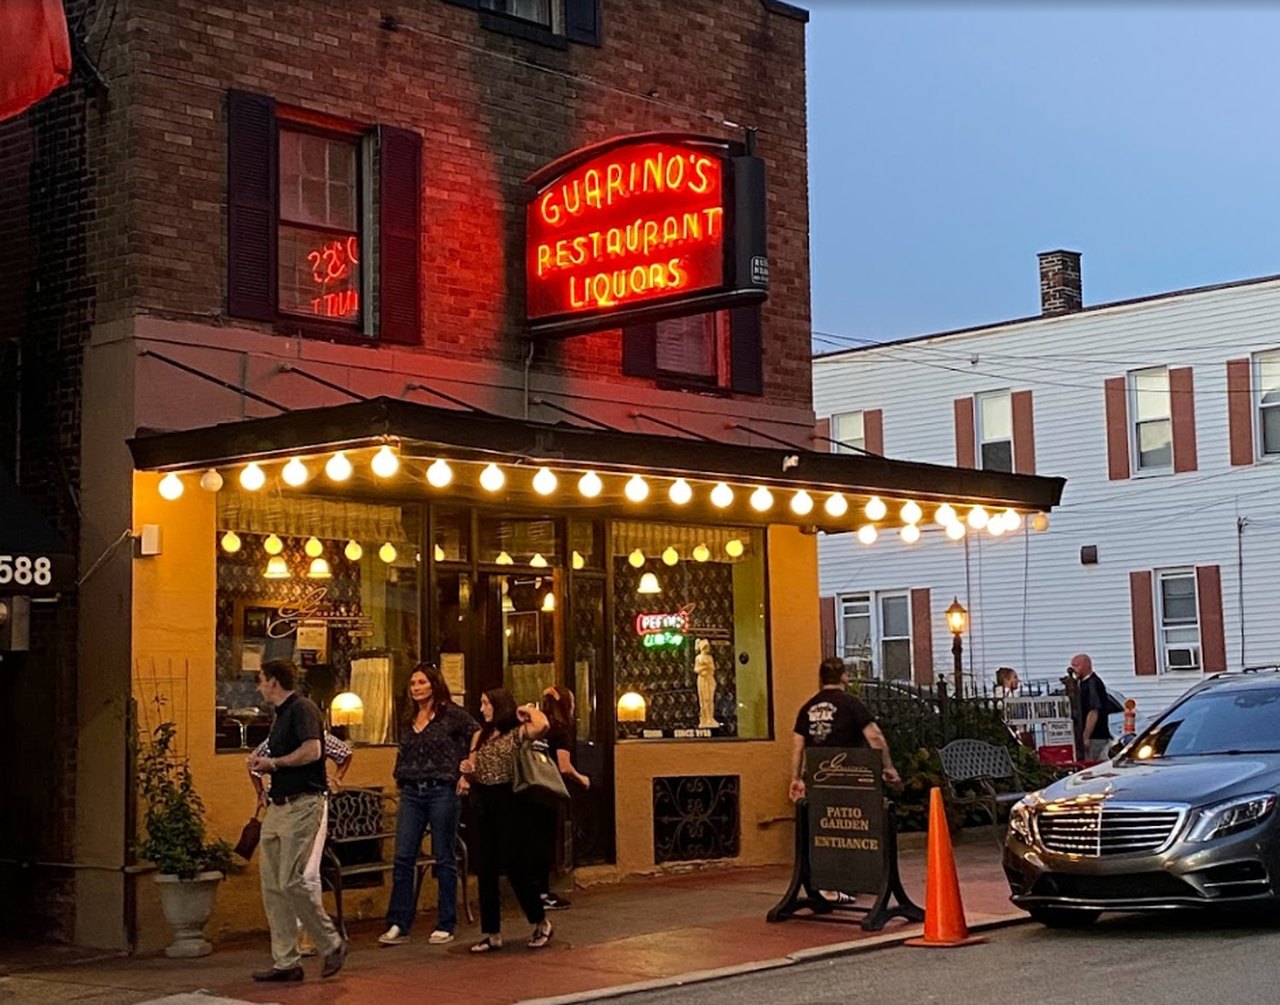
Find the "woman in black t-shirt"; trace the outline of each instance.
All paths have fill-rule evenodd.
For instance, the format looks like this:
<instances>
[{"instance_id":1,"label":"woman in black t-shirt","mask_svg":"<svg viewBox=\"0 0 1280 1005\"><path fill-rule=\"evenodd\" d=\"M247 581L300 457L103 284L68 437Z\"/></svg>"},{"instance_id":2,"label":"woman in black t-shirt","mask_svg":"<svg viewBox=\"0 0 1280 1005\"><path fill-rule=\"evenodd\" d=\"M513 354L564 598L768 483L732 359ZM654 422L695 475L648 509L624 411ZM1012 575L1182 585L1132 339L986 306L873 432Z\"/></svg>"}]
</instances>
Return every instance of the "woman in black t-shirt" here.
<instances>
[{"instance_id":1,"label":"woman in black t-shirt","mask_svg":"<svg viewBox=\"0 0 1280 1005\"><path fill-rule=\"evenodd\" d=\"M575 768L576 740L575 705L573 692L564 687L548 687L542 694L541 708L549 723L547 741L550 752L565 779L567 789L572 794L576 786L583 791L590 789L590 779ZM571 802L539 807L535 811L540 817L541 832L544 843L540 860L547 864L547 870L541 874L539 892L547 910L567 909L571 902L550 890L550 872L555 860L555 848L557 839L571 818Z\"/></svg>"}]
</instances>

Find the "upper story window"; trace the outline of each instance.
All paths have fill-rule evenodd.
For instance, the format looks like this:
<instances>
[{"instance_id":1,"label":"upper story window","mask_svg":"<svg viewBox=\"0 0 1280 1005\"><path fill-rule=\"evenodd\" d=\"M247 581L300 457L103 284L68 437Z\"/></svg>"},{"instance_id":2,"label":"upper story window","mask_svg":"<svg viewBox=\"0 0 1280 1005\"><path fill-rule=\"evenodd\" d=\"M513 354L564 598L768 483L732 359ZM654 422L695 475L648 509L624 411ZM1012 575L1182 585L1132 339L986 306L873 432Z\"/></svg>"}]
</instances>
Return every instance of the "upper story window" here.
<instances>
[{"instance_id":1,"label":"upper story window","mask_svg":"<svg viewBox=\"0 0 1280 1005\"><path fill-rule=\"evenodd\" d=\"M1006 390L976 395L977 440L979 447L979 460L981 469L1013 472L1013 428L1011 398L1010 392Z\"/></svg>"},{"instance_id":2,"label":"upper story window","mask_svg":"<svg viewBox=\"0 0 1280 1005\"><path fill-rule=\"evenodd\" d=\"M1201 645L1196 574L1193 569L1159 571L1157 596L1161 665L1164 670L1199 670L1201 666Z\"/></svg>"},{"instance_id":3,"label":"upper story window","mask_svg":"<svg viewBox=\"0 0 1280 1005\"><path fill-rule=\"evenodd\" d=\"M715 312L705 313L630 325L622 329L622 372L627 375L650 378L662 383L692 390L715 390L754 395L764 394L761 310L758 304Z\"/></svg>"},{"instance_id":4,"label":"upper story window","mask_svg":"<svg viewBox=\"0 0 1280 1005\"><path fill-rule=\"evenodd\" d=\"M228 314L234 317L274 323L284 333L414 344L421 340L421 136L413 131L386 126L362 127L305 110L279 108L270 96L231 91L228 100Z\"/></svg>"},{"instance_id":5,"label":"upper story window","mask_svg":"<svg viewBox=\"0 0 1280 1005\"><path fill-rule=\"evenodd\" d=\"M572 42L601 46L601 0L445 0L451 4L479 11L479 23L484 29L514 36L555 48L564 49Z\"/></svg>"},{"instance_id":6,"label":"upper story window","mask_svg":"<svg viewBox=\"0 0 1280 1005\"><path fill-rule=\"evenodd\" d=\"M832 452L849 454L860 453L866 450L865 412L861 411L832 414L831 419L830 438L838 442L831 445Z\"/></svg>"},{"instance_id":7,"label":"upper story window","mask_svg":"<svg viewBox=\"0 0 1280 1005\"><path fill-rule=\"evenodd\" d=\"M727 347L728 321L727 312L712 312L663 320L656 323L656 367L659 375L680 380L686 380L719 386L724 383L721 364L727 360Z\"/></svg>"},{"instance_id":8,"label":"upper story window","mask_svg":"<svg viewBox=\"0 0 1280 1005\"><path fill-rule=\"evenodd\" d=\"M481 0L480 8L543 26L549 29L553 28L552 12L553 6L551 0Z\"/></svg>"},{"instance_id":9,"label":"upper story window","mask_svg":"<svg viewBox=\"0 0 1280 1005\"><path fill-rule=\"evenodd\" d=\"M1257 420L1259 452L1262 457L1280 455L1280 349L1257 354L1254 358L1256 372L1257 402L1258 416Z\"/></svg>"},{"instance_id":10,"label":"upper story window","mask_svg":"<svg viewBox=\"0 0 1280 1005\"><path fill-rule=\"evenodd\" d=\"M840 599L841 611L840 626L842 655L854 671L864 677L885 680L910 680L912 676L912 650L910 594L906 591L844 595Z\"/></svg>"},{"instance_id":11,"label":"upper story window","mask_svg":"<svg viewBox=\"0 0 1280 1005\"><path fill-rule=\"evenodd\" d=\"M1173 463L1172 426L1169 372L1167 367L1155 367L1129 372L1129 387L1132 403L1132 442L1134 447L1135 469L1141 471L1171 470Z\"/></svg>"}]
</instances>

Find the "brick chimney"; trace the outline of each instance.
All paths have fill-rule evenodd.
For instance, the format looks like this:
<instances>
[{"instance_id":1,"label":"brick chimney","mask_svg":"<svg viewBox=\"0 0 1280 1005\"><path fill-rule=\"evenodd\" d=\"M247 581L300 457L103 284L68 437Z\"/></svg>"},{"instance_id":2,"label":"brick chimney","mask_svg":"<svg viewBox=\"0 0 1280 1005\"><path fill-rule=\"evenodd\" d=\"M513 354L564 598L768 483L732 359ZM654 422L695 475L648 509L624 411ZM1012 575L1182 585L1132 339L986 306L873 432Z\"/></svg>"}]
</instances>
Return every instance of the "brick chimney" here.
<instances>
[{"instance_id":1,"label":"brick chimney","mask_svg":"<svg viewBox=\"0 0 1280 1005\"><path fill-rule=\"evenodd\" d=\"M1053 316L1080 311L1082 306L1081 253L1067 250L1055 250L1038 254L1042 316Z\"/></svg>"}]
</instances>

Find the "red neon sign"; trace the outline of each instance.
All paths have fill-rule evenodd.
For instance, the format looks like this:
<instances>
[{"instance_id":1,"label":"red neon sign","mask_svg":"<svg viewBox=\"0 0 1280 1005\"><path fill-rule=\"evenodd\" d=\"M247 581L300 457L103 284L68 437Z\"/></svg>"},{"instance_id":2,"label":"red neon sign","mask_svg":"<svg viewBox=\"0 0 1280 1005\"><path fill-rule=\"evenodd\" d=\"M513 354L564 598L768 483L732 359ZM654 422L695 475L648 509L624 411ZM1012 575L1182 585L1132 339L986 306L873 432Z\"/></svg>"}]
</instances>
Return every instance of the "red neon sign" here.
<instances>
[{"instance_id":1,"label":"red neon sign","mask_svg":"<svg viewBox=\"0 0 1280 1005\"><path fill-rule=\"evenodd\" d=\"M347 284L358 275L359 251L358 240L356 236L326 242L320 249L309 252L306 259L312 270L312 279L320 291L310 301L312 312L326 318L346 319L354 317L358 313L359 303L358 292L355 288L332 289L340 285Z\"/></svg>"},{"instance_id":2,"label":"red neon sign","mask_svg":"<svg viewBox=\"0 0 1280 1005\"><path fill-rule=\"evenodd\" d=\"M527 313L530 320L604 312L662 298L721 288L725 282L724 159L702 146L660 142L644 142L613 149L579 165L544 186L527 209Z\"/></svg>"}]
</instances>

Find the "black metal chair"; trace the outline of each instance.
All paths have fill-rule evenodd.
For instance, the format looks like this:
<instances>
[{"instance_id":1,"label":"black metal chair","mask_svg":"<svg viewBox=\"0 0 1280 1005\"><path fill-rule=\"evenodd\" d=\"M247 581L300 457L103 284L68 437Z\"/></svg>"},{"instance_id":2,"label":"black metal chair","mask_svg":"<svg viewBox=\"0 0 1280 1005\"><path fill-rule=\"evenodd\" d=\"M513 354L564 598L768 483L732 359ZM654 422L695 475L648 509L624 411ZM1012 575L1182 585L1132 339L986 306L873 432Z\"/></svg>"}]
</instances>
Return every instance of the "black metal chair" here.
<instances>
[{"instance_id":1,"label":"black metal chair","mask_svg":"<svg viewBox=\"0 0 1280 1005\"><path fill-rule=\"evenodd\" d=\"M1007 748L968 738L961 738L948 743L939 752L946 783L946 796L949 803L961 809L975 808L987 814L991 820L997 843L1003 843L1003 833L999 821L999 810L1015 803L1025 795L1019 774Z\"/></svg>"}]
</instances>

